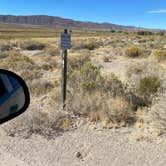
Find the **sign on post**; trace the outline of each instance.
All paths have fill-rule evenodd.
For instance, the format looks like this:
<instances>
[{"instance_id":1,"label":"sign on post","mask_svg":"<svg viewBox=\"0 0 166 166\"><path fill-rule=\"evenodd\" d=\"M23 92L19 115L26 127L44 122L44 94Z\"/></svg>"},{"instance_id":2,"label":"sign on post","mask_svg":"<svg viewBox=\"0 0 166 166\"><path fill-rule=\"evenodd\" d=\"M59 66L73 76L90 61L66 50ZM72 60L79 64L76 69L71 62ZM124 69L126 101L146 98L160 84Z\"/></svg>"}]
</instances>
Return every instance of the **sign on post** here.
<instances>
[{"instance_id":1,"label":"sign on post","mask_svg":"<svg viewBox=\"0 0 166 166\"><path fill-rule=\"evenodd\" d=\"M71 35L70 34L62 33L61 36L61 48L64 50L70 49L71 47Z\"/></svg>"},{"instance_id":2,"label":"sign on post","mask_svg":"<svg viewBox=\"0 0 166 166\"><path fill-rule=\"evenodd\" d=\"M68 52L67 50L71 48L71 36L72 35L68 34L67 28L66 30L65 28L64 33L61 34L61 40L62 56L62 79L61 86L62 90L61 88L62 94L62 108L65 109L66 105L66 99L67 83L67 56Z\"/></svg>"}]
</instances>

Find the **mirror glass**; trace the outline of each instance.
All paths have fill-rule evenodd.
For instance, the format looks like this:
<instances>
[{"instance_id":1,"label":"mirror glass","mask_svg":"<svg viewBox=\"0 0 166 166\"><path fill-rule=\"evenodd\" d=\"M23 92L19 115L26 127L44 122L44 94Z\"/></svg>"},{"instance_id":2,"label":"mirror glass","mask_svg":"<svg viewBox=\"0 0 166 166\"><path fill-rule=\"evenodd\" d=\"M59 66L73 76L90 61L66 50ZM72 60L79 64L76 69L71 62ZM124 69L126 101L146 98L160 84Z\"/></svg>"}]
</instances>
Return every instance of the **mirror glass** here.
<instances>
[{"instance_id":1,"label":"mirror glass","mask_svg":"<svg viewBox=\"0 0 166 166\"><path fill-rule=\"evenodd\" d=\"M1 124L1 120L7 119L5 121L9 120L17 116L26 110L29 104L29 97L25 89L26 88L27 88L23 80L18 76L13 73L9 72L5 73L6 72L1 72L1 69L0 72L0 122Z\"/></svg>"}]
</instances>

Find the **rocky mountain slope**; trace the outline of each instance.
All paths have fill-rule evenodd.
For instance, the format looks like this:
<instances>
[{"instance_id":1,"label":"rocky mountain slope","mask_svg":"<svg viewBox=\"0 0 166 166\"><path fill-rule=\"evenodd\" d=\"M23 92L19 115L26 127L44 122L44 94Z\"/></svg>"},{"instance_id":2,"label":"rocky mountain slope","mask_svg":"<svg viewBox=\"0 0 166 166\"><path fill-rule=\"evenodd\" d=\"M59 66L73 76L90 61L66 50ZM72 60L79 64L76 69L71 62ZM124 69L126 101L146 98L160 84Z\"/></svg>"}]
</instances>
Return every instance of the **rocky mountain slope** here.
<instances>
[{"instance_id":1,"label":"rocky mountain slope","mask_svg":"<svg viewBox=\"0 0 166 166\"><path fill-rule=\"evenodd\" d=\"M66 28L66 27L75 29L79 29L96 30L137 30L141 28L126 26L117 25L109 23L101 23L89 22L77 21L70 19L63 18L50 16L42 15L23 16L4 15L0 15L0 22L3 23L23 24L32 25L37 25L50 27L59 28Z\"/></svg>"}]
</instances>

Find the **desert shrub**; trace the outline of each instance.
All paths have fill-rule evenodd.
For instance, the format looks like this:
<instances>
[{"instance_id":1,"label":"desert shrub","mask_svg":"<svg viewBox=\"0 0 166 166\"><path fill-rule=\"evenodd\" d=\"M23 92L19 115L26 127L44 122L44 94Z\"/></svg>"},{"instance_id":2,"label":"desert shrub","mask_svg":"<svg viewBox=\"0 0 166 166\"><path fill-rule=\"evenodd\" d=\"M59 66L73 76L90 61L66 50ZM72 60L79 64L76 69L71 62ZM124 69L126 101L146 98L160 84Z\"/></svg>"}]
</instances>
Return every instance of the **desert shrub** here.
<instances>
[{"instance_id":1,"label":"desert shrub","mask_svg":"<svg viewBox=\"0 0 166 166\"><path fill-rule=\"evenodd\" d=\"M145 60L137 63L132 63L130 66L129 64L125 73L126 77L128 81L136 86L138 86L139 83L141 79L146 78L144 77L154 76L158 76L160 79L164 73L163 72L163 71L159 65L154 61L149 60Z\"/></svg>"},{"instance_id":2,"label":"desert shrub","mask_svg":"<svg viewBox=\"0 0 166 166\"><path fill-rule=\"evenodd\" d=\"M143 107L139 108L136 112L136 121L135 126L138 128L146 128L148 125L148 107Z\"/></svg>"},{"instance_id":3,"label":"desert shrub","mask_svg":"<svg viewBox=\"0 0 166 166\"><path fill-rule=\"evenodd\" d=\"M152 52L153 51L147 48L141 48L140 51L140 55L143 57L147 57L151 55Z\"/></svg>"},{"instance_id":4,"label":"desert shrub","mask_svg":"<svg viewBox=\"0 0 166 166\"><path fill-rule=\"evenodd\" d=\"M23 69L26 70L26 69L31 70L39 68L37 64L35 64L35 62L26 56L25 56L21 54L19 53L21 52L15 51L11 50L13 51L8 52L8 54L9 54L7 58L3 59L2 60L0 66L2 68L14 71L14 72L18 72L20 73Z\"/></svg>"},{"instance_id":5,"label":"desert shrub","mask_svg":"<svg viewBox=\"0 0 166 166\"><path fill-rule=\"evenodd\" d=\"M40 68L46 70L53 70L57 68L59 68L59 66L60 66L55 58L51 56L45 56L41 58L44 60L44 63L40 64Z\"/></svg>"},{"instance_id":6,"label":"desert shrub","mask_svg":"<svg viewBox=\"0 0 166 166\"><path fill-rule=\"evenodd\" d=\"M131 120L134 116L133 112L128 102L125 101L124 98L118 97L115 98L114 97L110 103L109 102L110 106L108 106L112 108L109 109L108 107L108 112L107 112L109 116L109 119L112 121L110 122L117 123L123 122L125 123L129 123L133 122Z\"/></svg>"},{"instance_id":7,"label":"desert shrub","mask_svg":"<svg viewBox=\"0 0 166 166\"><path fill-rule=\"evenodd\" d=\"M104 62L109 62L110 60L111 59L107 56L104 56L103 59Z\"/></svg>"},{"instance_id":8,"label":"desert shrub","mask_svg":"<svg viewBox=\"0 0 166 166\"><path fill-rule=\"evenodd\" d=\"M157 35L164 36L165 35L165 31L163 30L162 30L158 32Z\"/></svg>"},{"instance_id":9,"label":"desert shrub","mask_svg":"<svg viewBox=\"0 0 166 166\"><path fill-rule=\"evenodd\" d=\"M157 92L161 85L161 80L156 76L148 76L150 77L146 77L142 79L141 78L138 88L139 92L144 95L147 95L147 97L150 95L155 94Z\"/></svg>"},{"instance_id":10,"label":"desert shrub","mask_svg":"<svg viewBox=\"0 0 166 166\"><path fill-rule=\"evenodd\" d=\"M56 103L51 97L52 94L46 95L46 94L38 98L34 98L31 100L31 104L27 112L26 112L17 118L7 123L2 127L5 131L7 135L14 137L21 137L25 139L26 139L32 136L30 135L36 134L41 135L46 138L49 139L53 139L62 134L62 132L69 130L72 123L72 121L69 115L67 115L62 111L60 111Z\"/></svg>"},{"instance_id":11,"label":"desert shrub","mask_svg":"<svg viewBox=\"0 0 166 166\"><path fill-rule=\"evenodd\" d=\"M98 48L98 43L93 42L89 42L84 44L84 48L89 50L93 50L97 48Z\"/></svg>"},{"instance_id":12,"label":"desert shrub","mask_svg":"<svg viewBox=\"0 0 166 166\"><path fill-rule=\"evenodd\" d=\"M156 57L159 62L166 60L166 51L161 49L160 50L156 50L154 54L155 58Z\"/></svg>"},{"instance_id":13,"label":"desert shrub","mask_svg":"<svg viewBox=\"0 0 166 166\"><path fill-rule=\"evenodd\" d=\"M100 67L97 67L93 65L90 61L86 61L80 68L77 68L73 70L71 75L69 75L69 93L68 106L69 111L70 111L79 116L84 116L89 117L91 121L97 121L108 124L113 123L113 124L117 124L122 122L124 124L128 123L133 118L132 116L133 114L132 109L129 102L125 100L124 89L123 85L119 79L114 75L112 74L111 76L107 77L102 77L100 73Z\"/></svg>"},{"instance_id":14,"label":"desert shrub","mask_svg":"<svg viewBox=\"0 0 166 166\"><path fill-rule=\"evenodd\" d=\"M147 39L141 39L137 41L140 43L147 43Z\"/></svg>"},{"instance_id":15,"label":"desert shrub","mask_svg":"<svg viewBox=\"0 0 166 166\"><path fill-rule=\"evenodd\" d=\"M127 101L128 101L133 109L136 110L140 107L143 107L151 105L152 101L155 97L161 85L161 80L157 77L159 76L147 76L145 77L140 79L138 83L139 84L131 84L125 87L126 88L125 91L124 96L126 100Z\"/></svg>"},{"instance_id":16,"label":"desert shrub","mask_svg":"<svg viewBox=\"0 0 166 166\"><path fill-rule=\"evenodd\" d=\"M90 63L85 63L87 64L84 64L80 71L80 73L82 77L82 81L81 85L83 89L90 90L96 88L97 88L97 84L96 86L98 80L100 76L100 70L99 68L95 66Z\"/></svg>"},{"instance_id":17,"label":"desert shrub","mask_svg":"<svg viewBox=\"0 0 166 166\"><path fill-rule=\"evenodd\" d=\"M28 84L32 82L32 80L41 78L43 76L43 72L39 69L33 69L33 71L28 69L22 69L20 72L20 76L27 82L25 83L29 83Z\"/></svg>"},{"instance_id":18,"label":"desert shrub","mask_svg":"<svg viewBox=\"0 0 166 166\"><path fill-rule=\"evenodd\" d=\"M3 51L8 51L12 49L12 47L11 43L7 42L3 42L5 43L0 43L0 50Z\"/></svg>"},{"instance_id":19,"label":"desert shrub","mask_svg":"<svg viewBox=\"0 0 166 166\"><path fill-rule=\"evenodd\" d=\"M153 35L153 32L149 31L138 31L137 34L140 35Z\"/></svg>"},{"instance_id":20,"label":"desert shrub","mask_svg":"<svg viewBox=\"0 0 166 166\"><path fill-rule=\"evenodd\" d=\"M75 91L85 91L89 92L95 90L95 89L100 87L100 83L102 79L101 75L100 74L100 67L97 67L91 63L90 58L90 52L86 50L82 51L84 52L79 52L76 54L73 53L69 58L69 63L68 78L68 83L70 90Z\"/></svg>"},{"instance_id":21,"label":"desert shrub","mask_svg":"<svg viewBox=\"0 0 166 166\"><path fill-rule=\"evenodd\" d=\"M71 46L72 50L78 51L84 49L85 49L83 42L78 40L79 41L73 41L72 44L72 48Z\"/></svg>"},{"instance_id":22,"label":"desert shrub","mask_svg":"<svg viewBox=\"0 0 166 166\"><path fill-rule=\"evenodd\" d=\"M0 59L2 59L8 57L9 54L6 52L0 52Z\"/></svg>"},{"instance_id":23,"label":"desert shrub","mask_svg":"<svg viewBox=\"0 0 166 166\"><path fill-rule=\"evenodd\" d=\"M41 68L44 70L49 70L54 69L51 67L53 66L48 63L44 63L46 64L42 64Z\"/></svg>"},{"instance_id":24,"label":"desert shrub","mask_svg":"<svg viewBox=\"0 0 166 166\"><path fill-rule=\"evenodd\" d=\"M147 100L146 100L139 95L134 89L134 92L132 87L132 89L128 88L129 89L125 90L125 92L123 96L125 99L130 105L132 109L132 110L136 111L140 108L147 106L148 106L149 103L147 103Z\"/></svg>"},{"instance_id":25,"label":"desert shrub","mask_svg":"<svg viewBox=\"0 0 166 166\"><path fill-rule=\"evenodd\" d=\"M147 116L148 120L150 129L152 133L159 134L165 134L166 130L166 104L165 106L166 100L166 94L162 94L154 100L151 107L149 109L148 114L148 118Z\"/></svg>"},{"instance_id":26,"label":"desert shrub","mask_svg":"<svg viewBox=\"0 0 166 166\"><path fill-rule=\"evenodd\" d=\"M111 33L115 33L117 31L113 30L110 30Z\"/></svg>"},{"instance_id":27,"label":"desert shrub","mask_svg":"<svg viewBox=\"0 0 166 166\"><path fill-rule=\"evenodd\" d=\"M58 47L48 46L46 47L45 47L44 51L48 54L52 56L59 56L60 54L60 49Z\"/></svg>"},{"instance_id":28,"label":"desert shrub","mask_svg":"<svg viewBox=\"0 0 166 166\"><path fill-rule=\"evenodd\" d=\"M127 49L125 53L128 57L132 57L133 58L137 57L141 55L141 52L139 48L137 47L131 47L127 48Z\"/></svg>"},{"instance_id":29,"label":"desert shrub","mask_svg":"<svg viewBox=\"0 0 166 166\"><path fill-rule=\"evenodd\" d=\"M110 75L106 77L103 77L100 72L101 66L98 66L98 67L92 64L89 57L91 57L87 54L74 55L76 54L69 56L69 70L68 75L69 79L68 84L69 82L69 87L73 89L89 91L94 90L102 91L104 93L108 93L112 96L121 96L123 92L123 86L121 81L113 74Z\"/></svg>"},{"instance_id":30,"label":"desert shrub","mask_svg":"<svg viewBox=\"0 0 166 166\"><path fill-rule=\"evenodd\" d=\"M100 73L100 67L97 67L93 65L90 61L89 61L85 63L78 69L73 70L69 76L69 86L73 88L71 89L82 89L88 91L90 91L96 89L98 86L100 78L101 78Z\"/></svg>"},{"instance_id":31,"label":"desert shrub","mask_svg":"<svg viewBox=\"0 0 166 166\"><path fill-rule=\"evenodd\" d=\"M115 125L116 124L121 124L125 125L133 120L134 115L129 104L122 98L112 98L109 96L101 94L97 92L98 93L89 94L85 93L73 94L73 97L72 95L68 104L68 110L74 112L75 115L79 116L88 117L90 121L95 122L101 122L103 125L103 127L108 127L110 123L111 124Z\"/></svg>"},{"instance_id":32,"label":"desert shrub","mask_svg":"<svg viewBox=\"0 0 166 166\"><path fill-rule=\"evenodd\" d=\"M163 84L160 78L162 78L164 74L162 69L158 65L157 66L155 61L141 61L143 62L132 64L130 67L129 65L126 73L126 77L128 81L127 92L127 99L132 101L130 102L133 103L134 107L137 108L141 106L146 106L150 105L153 99L156 95L155 93L159 88Z\"/></svg>"},{"instance_id":33,"label":"desert shrub","mask_svg":"<svg viewBox=\"0 0 166 166\"><path fill-rule=\"evenodd\" d=\"M69 66L69 70L71 70L79 68L82 66L84 66L82 65L88 61L90 61L90 52L85 50L84 51L78 52L74 54L71 54L69 57L68 62Z\"/></svg>"},{"instance_id":34,"label":"desert shrub","mask_svg":"<svg viewBox=\"0 0 166 166\"><path fill-rule=\"evenodd\" d=\"M113 97L122 96L124 95L124 86L120 80L113 74L110 75L106 77L102 77L100 80L100 85L99 90L103 91L103 93L105 93L106 95L106 93Z\"/></svg>"},{"instance_id":35,"label":"desert shrub","mask_svg":"<svg viewBox=\"0 0 166 166\"><path fill-rule=\"evenodd\" d=\"M32 81L29 86L31 93L37 95L42 95L47 93L54 88L54 84L51 82L47 80L39 79L36 79L32 80Z\"/></svg>"},{"instance_id":36,"label":"desert shrub","mask_svg":"<svg viewBox=\"0 0 166 166\"><path fill-rule=\"evenodd\" d=\"M20 44L20 47L25 50L43 50L46 46L46 44L36 41L32 41L30 40L28 41L24 41L24 42Z\"/></svg>"}]
</instances>

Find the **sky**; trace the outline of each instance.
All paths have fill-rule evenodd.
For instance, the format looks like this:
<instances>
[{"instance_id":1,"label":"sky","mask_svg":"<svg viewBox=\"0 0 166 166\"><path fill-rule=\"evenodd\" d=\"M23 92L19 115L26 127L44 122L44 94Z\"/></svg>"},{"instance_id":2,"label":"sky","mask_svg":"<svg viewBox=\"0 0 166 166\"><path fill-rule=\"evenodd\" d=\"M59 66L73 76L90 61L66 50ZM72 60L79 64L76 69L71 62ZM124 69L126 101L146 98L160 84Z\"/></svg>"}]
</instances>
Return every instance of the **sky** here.
<instances>
[{"instance_id":1,"label":"sky","mask_svg":"<svg viewBox=\"0 0 166 166\"><path fill-rule=\"evenodd\" d=\"M166 0L0 0L0 15L44 15L57 16L65 18L69 18L82 21L105 22L107 22L122 25L127 25L141 27L149 28L166 29Z\"/></svg>"}]
</instances>

